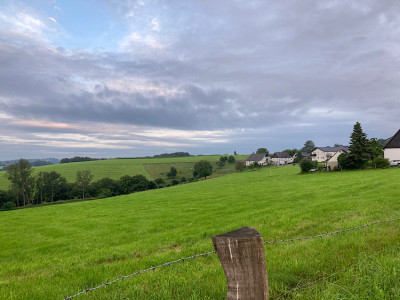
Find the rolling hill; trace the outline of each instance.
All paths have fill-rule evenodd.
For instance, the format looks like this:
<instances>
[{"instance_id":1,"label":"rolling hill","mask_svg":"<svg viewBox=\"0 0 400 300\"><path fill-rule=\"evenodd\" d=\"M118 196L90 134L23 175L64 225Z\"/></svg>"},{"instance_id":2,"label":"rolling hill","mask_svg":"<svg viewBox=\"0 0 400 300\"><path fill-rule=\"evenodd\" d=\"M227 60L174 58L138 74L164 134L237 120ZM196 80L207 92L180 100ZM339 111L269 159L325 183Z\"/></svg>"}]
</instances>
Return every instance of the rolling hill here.
<instances>
[{"instance_id":1,"label":"rolling hill","mask_svg":"<svg viewBox=\"0 0 400 300\"><path fill-rule=\"evenodd\" d=\"M212 162L218 161L221 155L205 155L203 156L197 156L170 158L153 158L131 159L115 159L101 160L50 165L38 167L34 167L33 175L41 171L56 171L66 178L70 182L75 181L77 170L91 170L94 175L94 181L105 177L109 177L113 179L118 179L125 174L131 176L140 174L146 176L150 181L160 177L164 177L171 167L174 166L178 169L178 175L187 177L192 176L190 168L197 162L201 160L206 160ZM5 177L5 171L0 172L0 190L7 190L9 182ZM245 160L248 155L236 155L236 160ZM219 170L214 166L217 175L224 174L224 170ZM226 167L232 169L232 165Z\"/></svg>"}]
</instances>

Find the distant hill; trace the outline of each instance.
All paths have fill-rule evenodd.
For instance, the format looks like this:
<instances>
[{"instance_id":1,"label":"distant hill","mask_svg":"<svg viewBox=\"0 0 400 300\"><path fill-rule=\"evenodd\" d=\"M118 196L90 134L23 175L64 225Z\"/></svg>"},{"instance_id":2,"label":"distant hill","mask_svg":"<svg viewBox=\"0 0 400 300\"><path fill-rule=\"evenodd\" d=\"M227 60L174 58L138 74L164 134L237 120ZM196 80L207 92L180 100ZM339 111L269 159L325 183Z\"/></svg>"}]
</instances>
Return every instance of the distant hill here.
<instances>
[{"instance_id":1,"label":"distant hill","mask_svg":"<svg viewBox=\"0 0 400 300\"><path fill-rule=\"evenodd\" d=\"M26 159L30 162L31 166L38 166L45 165L56 164L60 163L60 160L56 158L43 158L39 159ZM0 166L7 166L11 164L17 163L19 159L16 159L12 160L0 161ZM43 163L45 162L46 164Z\"/></svg>"},{"instance_id":2,"label":"distant hill","mask_svg":"<svg viewBox=\"0 0 400 300\"><path fill-rule=\"evenodd\" d=\"M34 167L34 176L37 172L44 171L56 171L66 178L70 182L74 182L76 178L76 174L78 170L91 170L94 176L94 181L107 177L114 179L118 179L125 175L144 175L147 179L152 180L159 178L165 178L171 167L174 166L178 171L177 179L184 177L188 178L192 176L192 169L194 164L201 160L206 160L214 163L220 159L220 155L206 155L202 156L192 156L165 158L133 158L99 160L58 164ZM218 168L214 165L215 176L218 176L233 171L234 164L228 164L223 168ZM4 172L0 172L0 190L7 190L9 182L4 175ZM248 155L236 155L235 160L245 160Z\"/></svg>"}]
</instances>

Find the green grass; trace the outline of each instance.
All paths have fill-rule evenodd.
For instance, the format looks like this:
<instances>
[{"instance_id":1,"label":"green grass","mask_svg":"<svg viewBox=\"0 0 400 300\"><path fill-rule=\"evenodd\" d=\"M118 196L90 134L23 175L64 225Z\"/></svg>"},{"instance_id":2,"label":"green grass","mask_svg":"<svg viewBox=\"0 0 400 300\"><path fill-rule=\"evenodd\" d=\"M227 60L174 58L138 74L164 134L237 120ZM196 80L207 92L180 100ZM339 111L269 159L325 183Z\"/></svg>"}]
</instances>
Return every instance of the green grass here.
<instances>
[{"instance_id":1,"label":"green grass","mask_svg":"<svg viewBox=\"0 0 400 300\"><path fill-rule=\"evenodd\" d=\"M184 257L213 250L211 236L246 226L254 227L268 240L306 236L333 231L400 216L400 168L376 170L298 175L298 166L264 168L258 171L237 173L185 185L99 200L33 208L0 213L0 299L59 299L130 273ZM273 244L265 246L271 299L299 285L309 283L360 261L358 266L285 296L290 299L398 299L400 295L400 247L393 248L363 262L364 257L400 242L400 221L378 225L325 238L289 243ZM215 254L176 264L130 278L92 292L89 296L94 299L224 299L226 291L224 273Z\"/></svg>"},{"instance_id":2,"label":"green grass","mask_svg":"<svg viewBox=\"0 0 400 300\"><path fill-rule=\"evenodd\" d=\"M115 159L91 161L49 165L46 166L34 167L33 175L41 171L54 171L58 172L70 182L75 181L77 171L87 169L91 170L94 175L94 181L105 177L109 177L113 179L118 179L124 175L145 175L150 181L160 177L157 173L151 175L146 171L153 169L152 165L156 165L160 164L164 165L175 166L175 164L189 163L192 164L201 160L207 160L211 162L219 161L220 155L208 155L206 156L196 156L172 158L154 158L132 159ZM4 190L8 189L9 183L5 176L5 172L0 172L0 190ZM248 155L236 155L236 159L241 160L245 160ZM192 176L192 173L185 172L186 177Z\"/></svg>"}]
</instances>

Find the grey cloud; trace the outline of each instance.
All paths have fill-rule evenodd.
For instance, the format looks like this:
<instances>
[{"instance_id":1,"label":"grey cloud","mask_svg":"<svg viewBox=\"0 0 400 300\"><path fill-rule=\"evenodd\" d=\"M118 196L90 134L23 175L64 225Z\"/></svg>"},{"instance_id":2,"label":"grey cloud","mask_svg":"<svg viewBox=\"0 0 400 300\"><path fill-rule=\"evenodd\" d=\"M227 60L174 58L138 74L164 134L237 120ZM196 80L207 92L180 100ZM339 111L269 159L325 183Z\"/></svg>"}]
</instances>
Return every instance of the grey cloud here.
<instances>
[{"instance_id":1,"label":"grey cloud","mask_svg":"<svg viewBox=\"0 0 400 300\"><path fill-rule=\"evenodd\" d=\"M336 143L339 136L348 137L350 124L360 120L372 134L379 137L386 137L399 126L395 112L400 111L400 100L398 88L400 69L398 43L400 2L394 1L319 1L222 1L205 1L169 1L167 6L164 2L153 1L112 1L109 7L115 14L120 14L131 27L145 30L154 16L160 18L160 32L152 32L154 38L166 43L164 49L156 55L147 51L109 52L96 53L89 51L44 47L41 42L0 30L0 112L20 118L70 122L81 124L102 122L165 128L203 130L235 129L239 132L237 137L230 137L232 147L242 139L249 145L255 145L259 136L265 131L265 140L283 137L298 141L289 131L298 129L299 140L311 138L324 140L330 134ZM132 78L132 85L142 82L161 90L170 89L175 91L165 94L152 91L132 91L116 88L110 82ZM301 127L300 123L314 124L313 128ZM133 40L131 50L138 50Z\"/></svg>"}]
</instances>

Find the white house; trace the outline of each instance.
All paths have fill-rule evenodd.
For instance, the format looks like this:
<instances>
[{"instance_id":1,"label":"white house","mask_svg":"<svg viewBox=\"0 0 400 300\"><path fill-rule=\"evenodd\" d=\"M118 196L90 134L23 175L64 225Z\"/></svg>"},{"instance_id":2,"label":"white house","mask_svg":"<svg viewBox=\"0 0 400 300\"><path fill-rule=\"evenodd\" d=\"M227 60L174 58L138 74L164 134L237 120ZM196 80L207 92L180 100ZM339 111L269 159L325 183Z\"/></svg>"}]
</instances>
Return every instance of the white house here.
<instances>
[{"instance_id":1,"label":"white house","mask_svg":"<svg viewBox=\"0 0 400 300\"><path fill-rule=\"evenodd\" d=\"M337 147L319 147L314 150L311 154L312 160L315 161L322 162L326 162L330 160L337 152L341 150L344 151L349 152L348 147L344 146L339 146Z\"/></svg>"},{"instance_id":2,"label":"white house","mask_svg":"<svg viewBox=\"0 0 400 300\"><path fill-rule=\"evenodd\" d=\"M343 153L347 153L349 152L343 149L338 151L327 161L326 166L328 168L330 167L331 170L338 166L338 157Z\"/></svg>"},{"instance_id":3,"label":"white house","mask_svg":"<svg viewBox=\"0 0 400 300\"><path fill-rule=\"evenodd\" d=\"M275 152L270 158L270 162L271 160L272 164L277 166L280 165L285 165L293 162L293 158L286 152Z\"/></svg>"},{"instance_id":4,"label":"white house","mask_svg":"<svg viewBox=\"0 0 400 300\"><path fill-rule=\"evenodd\" d=\"M384 151L384 158L388 159L389 161L396 160L400 160L400 130L398 130L397 133L390 138L383 147Z\"/></svg>"},{"instance_id":5,"label":"white house","mask_svg":"<svg viewBox=\"0 0 400 300\"><path fill-rule=\"evenodd\" d=\"M250 165L255 163L256 162L261 165L262 165L266 164L267 158L268 160L268 155L266 153L262 153L260 154L251 154L246 160L246 166L250 166Z\"/></svg>"}]
</instances>

